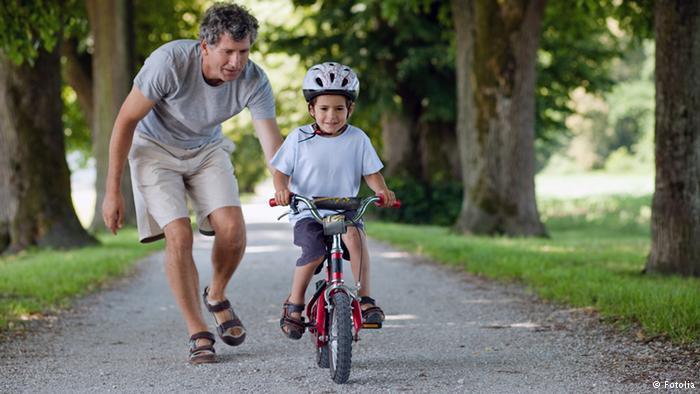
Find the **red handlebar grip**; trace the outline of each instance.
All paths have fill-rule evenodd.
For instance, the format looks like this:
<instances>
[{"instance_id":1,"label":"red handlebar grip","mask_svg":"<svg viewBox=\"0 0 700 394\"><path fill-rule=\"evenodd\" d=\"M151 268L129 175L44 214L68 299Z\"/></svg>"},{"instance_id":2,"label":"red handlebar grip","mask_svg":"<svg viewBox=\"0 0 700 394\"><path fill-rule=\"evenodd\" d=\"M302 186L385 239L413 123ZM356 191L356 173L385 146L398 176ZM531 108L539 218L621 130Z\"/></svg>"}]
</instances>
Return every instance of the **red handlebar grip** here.
<instances>
[{"instance_id":1,"label":"red handlebar grip","mask_svg":"<svg viewBox=\"0 0 700 394\"><path fill-rule=\"evenodd\" d=\"M384 203L384 199L385 199L384 195L381 194L377 195L379 198L379 200L374 204L377 206L382 206ZM394 203L392 204L391 208L400 208L401 206L401 201L397 199L396 199Z\"/></svg>"},{"instance_id":2,"label":"red handlebar grip","mask_svg":"<svg viewBox=\"0 0 700 394\"><path fill-rule=\"evenodd\" d=\"M269 206L272 207L276 207L277 205L277 203L275 199L274 198L270 198L272 199L269 199Z\"/></svg>"}]
</instances>

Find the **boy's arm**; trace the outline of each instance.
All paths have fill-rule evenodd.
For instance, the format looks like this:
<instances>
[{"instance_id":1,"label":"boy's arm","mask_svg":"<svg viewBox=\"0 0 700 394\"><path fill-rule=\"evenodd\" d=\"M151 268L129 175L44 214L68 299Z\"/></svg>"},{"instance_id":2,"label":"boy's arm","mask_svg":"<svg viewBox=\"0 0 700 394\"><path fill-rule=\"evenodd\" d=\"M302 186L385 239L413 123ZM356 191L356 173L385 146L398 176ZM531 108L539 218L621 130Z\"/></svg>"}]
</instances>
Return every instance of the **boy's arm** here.
<instances>
[{"instance_id":1,"label":"boy's arm","mask_svg":"<svg viewBox=\"0 0 700 394\"><path fill-rule=\"evenodd\" d=\"M275 169L273 176L273 182L275 189L275 198L277 205L285 206L289 204L290 200L290 192L288 188L290 177L280 171Z\"/></svg>"},{"instance_id":2,"label":"boy's arm","mask_svg":"<svg viewBox=\"0 0 700 394\"><path fill-rule=\"evenodd\" d=\"M386 184L384 179L380 172L369 174L370 175L365 175L364 178L368 186L378 195L383 195L385 199L384 202L383 207L389 207L393 205L396 200L394 192L390 190Z\"/></svg>"}]
</instances>

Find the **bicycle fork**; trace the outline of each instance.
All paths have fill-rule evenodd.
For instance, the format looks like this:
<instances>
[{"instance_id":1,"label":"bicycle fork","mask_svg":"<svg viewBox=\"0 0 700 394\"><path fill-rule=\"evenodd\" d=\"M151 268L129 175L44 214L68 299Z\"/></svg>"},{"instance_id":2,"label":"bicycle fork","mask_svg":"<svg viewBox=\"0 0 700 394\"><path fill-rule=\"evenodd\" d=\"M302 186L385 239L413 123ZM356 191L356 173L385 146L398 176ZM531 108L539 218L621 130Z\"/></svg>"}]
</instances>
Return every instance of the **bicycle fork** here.
<instances>
[{"instance_id":1,"label":"bicycle fork","mask_svg":"<svg viewBox=\"0 0 700 394\"><path fill-rule=\"evenodd\" d=\"M349 296L351 303L354 332L354 341L359 340L359 331L362 326L362 316L358 296L349 287L345 285L343 277L343 253L341 245L341 234L334 234L330 254L330 261L327 268L327 280L316 290L323 293L322 300L319 293L316 315L321 321L325 321L334 305L330 301L332 295L339 291L345 292ZM319 328L318 334L320 339L327 336L327 327L323 323Z\"/></svg>"}]
</instances>

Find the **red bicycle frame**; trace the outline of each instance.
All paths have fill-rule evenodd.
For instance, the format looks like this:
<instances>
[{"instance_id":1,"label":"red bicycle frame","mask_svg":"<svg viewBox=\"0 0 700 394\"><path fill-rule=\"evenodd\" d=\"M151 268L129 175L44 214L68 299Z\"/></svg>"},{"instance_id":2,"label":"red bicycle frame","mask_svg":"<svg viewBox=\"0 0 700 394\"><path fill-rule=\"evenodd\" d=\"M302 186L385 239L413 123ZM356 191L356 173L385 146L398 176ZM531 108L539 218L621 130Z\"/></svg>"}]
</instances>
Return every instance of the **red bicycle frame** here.
<instances>
[{"instance_id":1,"label":"red bicycle frame","mask_svg":"<svg viewBox=\"0 0 700 394\"><path fill-rule=\"evenodd\" d=\"M310 319L306 326L313 335L315 344L319 348L325 346L329 340L328 319L329 299L337 292L341 291L347 293L351 301L353 325L354 329L353 341L359 340L359 332L363 324L359 298L352 289L345 285L343 278L343 253L341 236L345 231L347 225L356 223L361 219L370 203L374 203L378 206L383 205L383 196L372 196L361 200L357 198L327 198L311 199L297 195L292 195L291 212L298 212L296 205L300 201L308 207L313 218L324 226L324 233L332 237L332 243L328 254L326 271L327 275L326 279L317 282L317 289L307 305L306 316ZM325 218L320 216L318 209L357 209L357 213L353 219L348 222L343 215L334 215ZM269 203L272 207L277 205L275 199L270 199ZM397 200L392 207L400 207L401 203Z\"/></svg>"}]
</instances>

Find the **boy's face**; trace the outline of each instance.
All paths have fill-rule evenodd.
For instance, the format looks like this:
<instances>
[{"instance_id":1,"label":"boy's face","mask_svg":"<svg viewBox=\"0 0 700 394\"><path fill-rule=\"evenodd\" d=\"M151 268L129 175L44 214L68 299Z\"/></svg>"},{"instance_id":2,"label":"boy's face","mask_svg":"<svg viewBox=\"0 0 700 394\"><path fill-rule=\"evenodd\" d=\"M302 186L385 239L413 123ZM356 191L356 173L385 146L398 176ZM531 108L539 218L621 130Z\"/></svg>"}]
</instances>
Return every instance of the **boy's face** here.
<instances>
[{"instance_id":1,"label":"boy's face","mask_svg":"<svg viewBox=\"0 0 700 394\"><path fill-rule=\"evenodd\" d=\"M210 84L216 85L237 79L243 71L248 61L251 46L249 37L239 41L235 41L227 34L222 34L217 44L212 46L203 41L200 43L202 50L202 69L204 76Z\"/></svg>"},{"instance_id":2,"label":"boy's face","mask_svg":"<svg viewBox=\"0 0 700 394\"><path fill-rule=\"evenodd\" d=\"M347 122L348 118L351 114L355 104L351 104L348 109L346 98L340 95L321 95L316 98L314 105L310 106L309 111L311 115L315 120L320 129L325 132L331 134L336 134Z\"/></svg>"}]
</instances>

